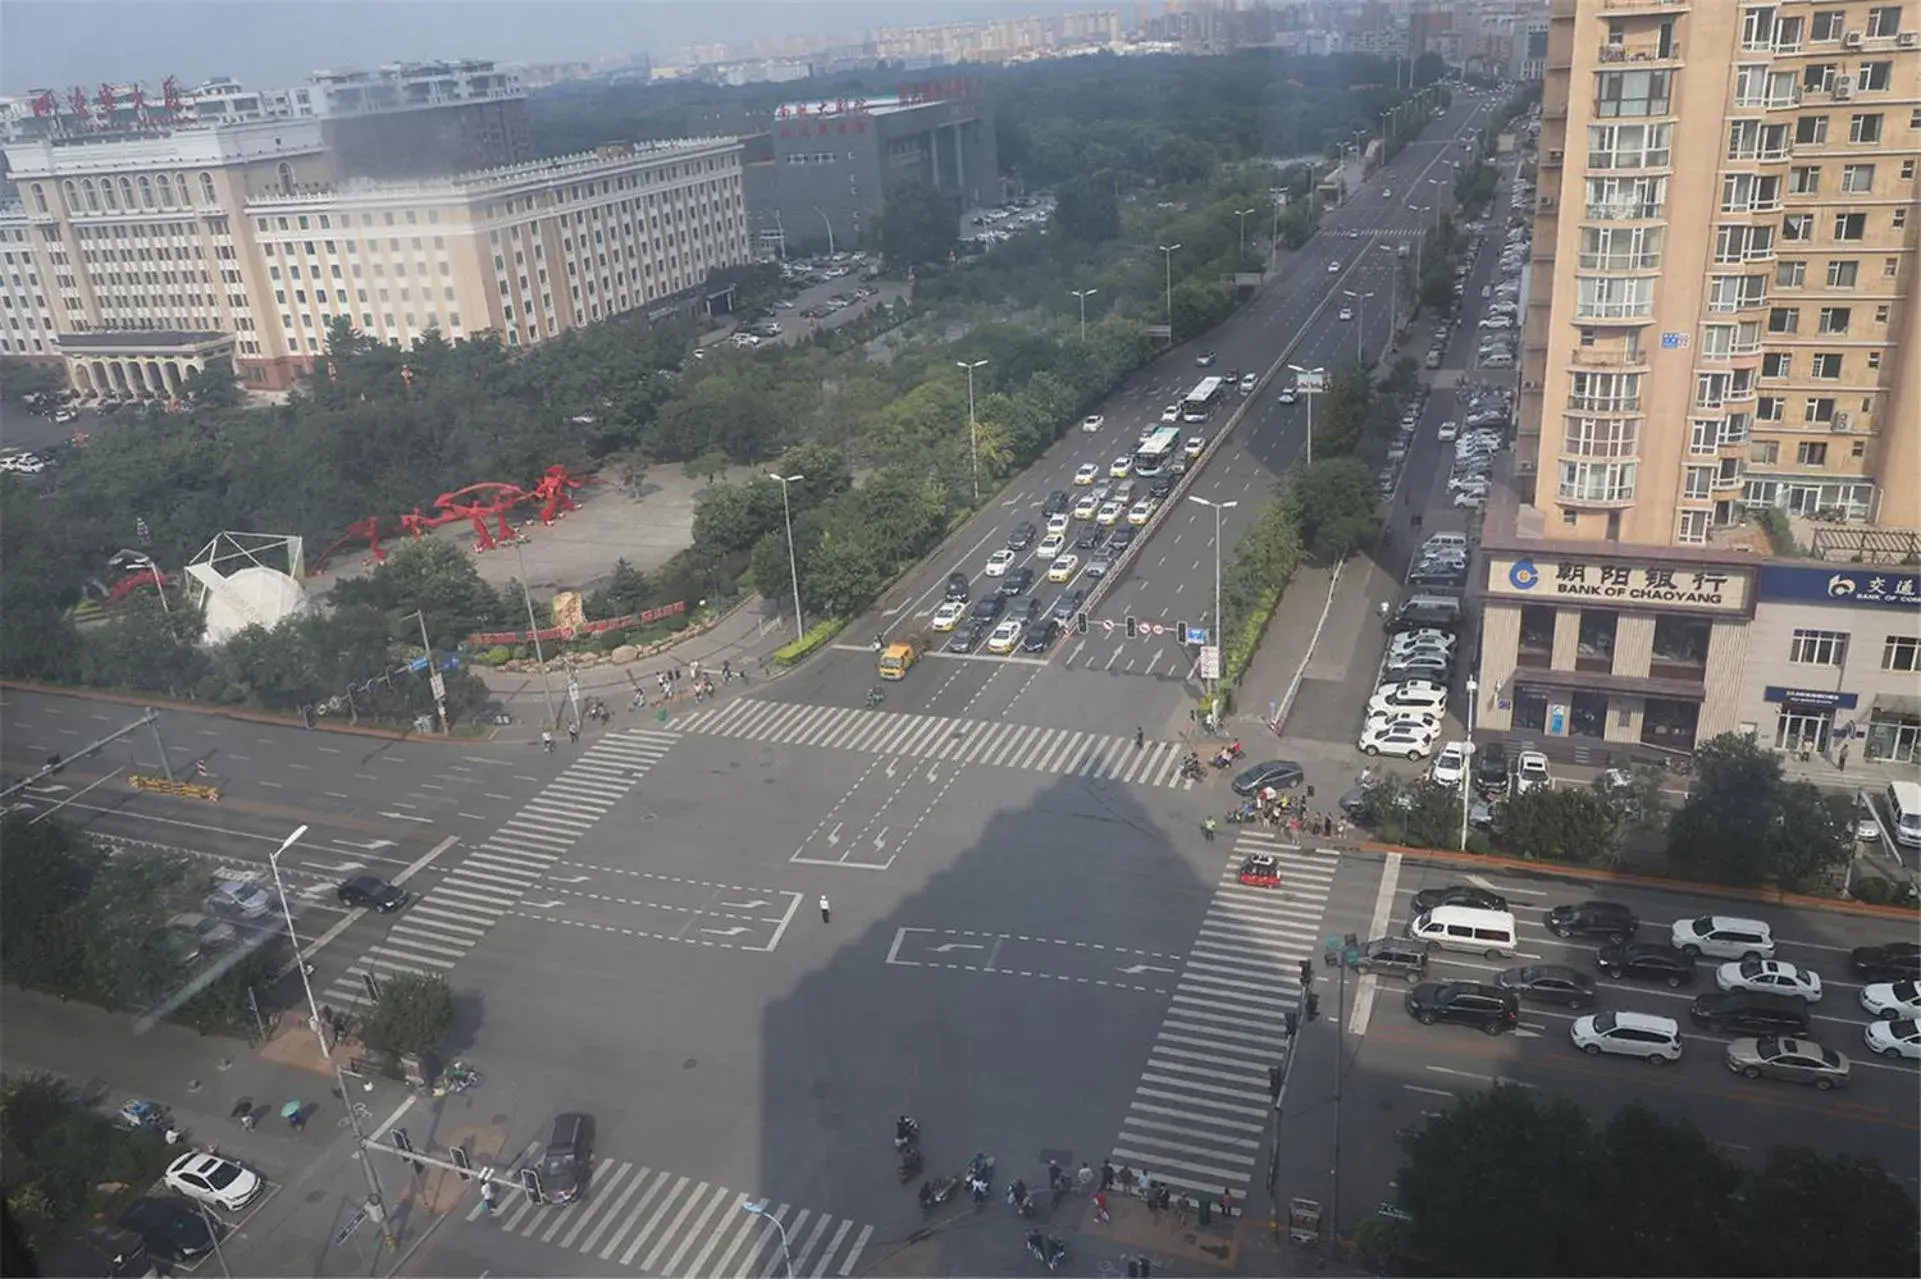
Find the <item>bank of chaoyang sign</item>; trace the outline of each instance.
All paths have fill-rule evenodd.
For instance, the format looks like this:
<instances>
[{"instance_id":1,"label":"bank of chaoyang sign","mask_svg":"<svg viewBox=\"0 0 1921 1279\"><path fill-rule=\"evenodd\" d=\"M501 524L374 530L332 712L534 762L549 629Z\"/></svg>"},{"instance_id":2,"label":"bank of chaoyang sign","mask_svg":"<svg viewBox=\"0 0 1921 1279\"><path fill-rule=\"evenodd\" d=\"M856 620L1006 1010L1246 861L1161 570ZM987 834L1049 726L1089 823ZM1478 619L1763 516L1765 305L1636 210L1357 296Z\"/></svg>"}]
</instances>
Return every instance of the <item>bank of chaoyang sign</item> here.
<instances>
[{"instance_id":1,"label":"bank of chaoyang sign","mask_svg":"<svg viewBox=\"0 0 1921 1279\"><path fill-rule=\"evenodd\" d=\"M1496 560L1490 562L1489 595L1572 603L1591 602L1604 605L1738 613L1746 609L1749 581L1745 571L1717 566L1657 566L1561 558Z\"/></svg>"}]
</instances>

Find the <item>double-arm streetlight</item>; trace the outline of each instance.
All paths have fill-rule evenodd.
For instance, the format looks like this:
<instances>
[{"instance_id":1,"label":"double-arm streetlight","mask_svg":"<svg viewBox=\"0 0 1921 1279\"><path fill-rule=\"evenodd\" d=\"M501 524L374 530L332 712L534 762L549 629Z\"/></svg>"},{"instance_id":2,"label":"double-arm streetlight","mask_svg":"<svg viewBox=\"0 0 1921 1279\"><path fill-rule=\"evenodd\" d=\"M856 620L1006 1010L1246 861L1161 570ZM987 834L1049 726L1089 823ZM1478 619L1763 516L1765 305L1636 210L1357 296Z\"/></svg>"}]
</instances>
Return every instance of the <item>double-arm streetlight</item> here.
<instances>
[{"instance_id":1,"label":"double-arm streetlight","mask_svg":"<svg viewBox=\"0 0 1921 1279\"><path fill-rule=\"evenodd\" d=\"M1297 375L1297 385L1307 401L1307 410L1305 448L1305 463L1311 466L1313 461L1313 397L1322 384L1326 374L1325 367L1308 368L1290 363L1289 369Z\"/></svg>"},{"instance_id":2,"label":"double-arm streetlight","mask_svg":"<svg viewBox=\"0 0 1921 1279\"><path fill-rule=\"evenodd\" d=\"M1171 254L1183 247L1179 242L1171 245L1159 245L1159 250L1164 254L1165 272L1165 306L1170 345L1174 340L1171 294Z\"/></svg>"},{"instance_id":3,"label":"double-arm streetlight","mask_svg":"<svg viewBox=\"0 0 1921 1279\"><path fill-rule=\"evenodd\" d=\"M1239 221L1239 250L1240 258L1237 262L1237 271L1240 264L1245 261L1246 245L1246 220L1249 215L1259 212L1257 208L1250 208L1234 211Z\"/></svg>"},{"instance_id":4,"label":"double-arm streetlight","mask_svg":"<svg viewBox=\"0 0 1921 1279\"><path fill-rule=\"evenodd\" d=\"M1364 302L1376 295L1371 291L1359 293L1344 289L1343 294L1355 302L1355 316L1357 340L1357 360L1365 361L1364 340Z\"/></svg>"},{"instance_id":5,"label":"double-arm streetlight","mask_svg":"<svg viewBox=\"0 0 1921 1279\"><path fill-rule=\"evenodd\" d=\"M276 892L281 905L293 954L294 965L299 974L310 1012L312 1027L324 1058L331 1058L327 1027L323 1024L302 953L296 928L278 865L280 857L300 840L308 830L308 826L303 824L290 833L268 858Z\"/></svg>"},{"instance_id":6,"label":"double-arm streetlight","mask_svg":"<svg viewBox=\"0 0 1921 1279\"><path fill-rule=\"evenodd\" d=\"M796 622L796 642L804 635L804 627L797 573L797 564L791 518L789 487L792 483L804 480L805 476L801 474L786 476L770 472L768 477L780 483L783 497L783 512L790 567Z\"/></svg>"},{"instance_id":7,"label":"double-arm streetlight","mask_svg":"<svg viewBox=\"0 0 1921 1279\"><path fill-rule=\"evenodd\" d=\"M1098 294L1100 290L1096 288L1084 290L1070 290L1071 295L1077 298L1079 305L1080 329L1080 340L1084 343L1086 339L1087 320L1086 315L1086 302L1087 298Z\"/></svg>"},{"instance_id":8,"label":"double-arm streetlight","mask_svg":"<svg viewBox=\"0 0 1921 1279\"><path fill-rule=\"evenodd\" d=\"M1236 501L1219 502L1190 494L1188 499L1214 510L1214 599L1210 638L1216 651L1216 674L1210 682L1210 706L1215 717L1219 715L1218 704L1219 664L1224 637L1221 609L1221 524L1223 511L1238 506Z\"/></svg>"},{"instance_id":9,"label":"double-arm streetlight","mask_svg":"<svg viewBox=\"0 0 1921 1279\"><path fill-rule=\"evenodd\" d=\"M787 1234L784 1225L778 1216L768 1211L769 1200L764 1199L759 1201L743 1200L739 1206L744 1212L772 1223L778 1231L782 1249L783 1271L787 1279L793 1279L793 1263Z\"/></svg>"},{"instance_id":10,"label":"double-arm streetlight","mask_svg":"<svg viewBox=\"0 0 1921 1279\"><path fill-rule=\"evenodd\" d=\"M974 370L989 364L988 360L984 358L975 362L956 361L957 366L966 372L968 392L968 415L973 475L973 495L976 505L980 499L980 481L978 447L978 430L975 412L975 397Z\"/></svg>"}]
</instances>

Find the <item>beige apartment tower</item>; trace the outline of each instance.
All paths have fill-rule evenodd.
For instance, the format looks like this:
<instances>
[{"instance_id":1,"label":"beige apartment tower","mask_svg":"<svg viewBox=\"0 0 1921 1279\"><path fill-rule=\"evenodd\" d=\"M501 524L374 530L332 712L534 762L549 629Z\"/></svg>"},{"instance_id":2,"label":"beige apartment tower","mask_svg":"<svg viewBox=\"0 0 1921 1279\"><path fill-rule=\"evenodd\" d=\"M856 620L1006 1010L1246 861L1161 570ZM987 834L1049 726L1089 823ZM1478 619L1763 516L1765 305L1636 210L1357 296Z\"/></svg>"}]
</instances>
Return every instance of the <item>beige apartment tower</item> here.
<instances>
[{"instance_id":1,"label":"beige apartment tower","mask_svg":"<svg viewBox=\"0 0 1921 1279\"><path fill-rule=\"evenodd\" d=\"M1913 635L1921 608L1913 558L1921 519L1921 299L1915 257L1921 226L1921 1L1550 0L1533 247L1528 282L1512 492L1489 509L1478 720L1489 731L1683 751L1716 732L1747 730L1785 750L1832 752L1876 724L1903 726L1910 759L1921 727ZM1820 533L1838 572L1771 562L1755 519L1769 507ZM1769 610L1796 610L1788 627Z\"/></svg>"}]
</instances>

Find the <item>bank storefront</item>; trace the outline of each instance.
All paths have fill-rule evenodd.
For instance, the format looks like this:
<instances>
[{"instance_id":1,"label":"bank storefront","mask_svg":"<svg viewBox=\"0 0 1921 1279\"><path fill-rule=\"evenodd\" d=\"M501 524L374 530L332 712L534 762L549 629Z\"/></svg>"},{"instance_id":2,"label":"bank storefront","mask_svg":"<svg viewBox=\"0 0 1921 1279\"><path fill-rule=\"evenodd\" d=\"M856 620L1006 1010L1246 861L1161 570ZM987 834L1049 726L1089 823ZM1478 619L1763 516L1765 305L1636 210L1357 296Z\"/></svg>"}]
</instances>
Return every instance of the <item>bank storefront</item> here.
<instances>
[{"instance_id":1,"label":"bank storefront","mask_svg":"<svg viewBox=\"0 0 1921 1279\"><path fill-rule=\"evenodd\" d=\"M1757 563L1595 553L1584 550L1519 552L1488 546L1476 723L1489 732L1679 753L1692 751L1696 742L1737 726Z\"/></svg>"},{"instance_id":2,"label":"bank storefront","mask_svg":"<svg viewBox=\"0 0 1921 1279\"><path fill-rule=\"evenodd\" d=\"M1763 743L1797 755L1821 755L1833 762L1921 763L1921 573L1868 566L1777 562L1762 566L1750 639L1750 670L1740 720Z\"/></svg>"}]
</instances>

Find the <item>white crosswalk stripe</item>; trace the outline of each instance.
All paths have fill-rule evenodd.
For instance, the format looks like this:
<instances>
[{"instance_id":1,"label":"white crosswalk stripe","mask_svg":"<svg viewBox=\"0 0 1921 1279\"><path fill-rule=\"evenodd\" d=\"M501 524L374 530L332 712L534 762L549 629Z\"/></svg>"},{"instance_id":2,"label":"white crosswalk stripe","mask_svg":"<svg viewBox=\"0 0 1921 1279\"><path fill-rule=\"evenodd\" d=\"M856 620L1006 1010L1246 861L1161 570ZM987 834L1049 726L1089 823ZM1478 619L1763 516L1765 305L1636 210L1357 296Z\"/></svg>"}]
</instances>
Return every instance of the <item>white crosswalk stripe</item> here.
<instances>
[{"instance_id":1,"label":"white crosswalk stripe","mask_svg":"<svg viewBox=\"0 0 1921 1279\"><path fill-rule=\"evenodd\" d=\"M1268 1069L1282 1061L1286 1043L1285 1015L1300 1005L1299 963L1320 952L1320 929L1337 863L1335 856L1297 847L1264 830L1241 832L1177 981L1167 1011L1109 1159L1118 1168L1129 1167L1171 1187L1216 1199L1224 1189L1245 1203L1270 1107ZM1237 877L1245 856L1259 852L1278 857L1282 881L1278 889L1243 886Z\"/></svg>"},{"instance_id":2,"label":"white crosswalk stripe","mask_svg":"<svg viewBox=\"0 0 1921 1279\"><path fill-rule=\"evenodd\" d=\"M1131 736L1098 734L1026 724L741 698L718 708L699 711L672 721L676 731L878 754L911 756L1181 789L1192 789L1193 781L1180 775L1180 762L1191 747L1185 742L1149 741L1137 748Z\"/></svg>"},{"instance_id":3,"label":"white crosswalk stripe","mask_svg":"<svg viewBox=\"0 0 1921 1279\"><path fill-rule=\"evenodd\" d=\"M678 734L637 729L601 736L495 833L474 848L430 890L401 910L379 943L368 946L357 961L327 987L323 998L332 1005L363 1005L368 1002L363 979L399 973L433 975L446 973L506 914L587 829L608 813L672 746Z\"/></svg>"},{"instance_id":4,"label":"white crosswalk stripe","mask_svg":"<svg viewBox=\"0 0 1921 1279\"><path fill-rule=\"evenodd\" d=\"M495 1213L500 1229L610 1263L669 1279L698 1276L705 1279L766 1279L787 1273L780 1229L741 1207L759 1197L628 1161L599 1160L588 1199L562 1207L534 1204L509 1191ZM785 1228L793 1276L851 1276L873 1235L874 1227L789 1204L767 1203L766 1214ZM471 1221L484 1211L477 1202L466 1214Z\"/></svg>"}]
</instances>

